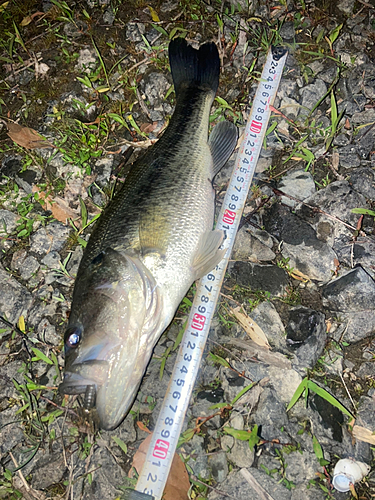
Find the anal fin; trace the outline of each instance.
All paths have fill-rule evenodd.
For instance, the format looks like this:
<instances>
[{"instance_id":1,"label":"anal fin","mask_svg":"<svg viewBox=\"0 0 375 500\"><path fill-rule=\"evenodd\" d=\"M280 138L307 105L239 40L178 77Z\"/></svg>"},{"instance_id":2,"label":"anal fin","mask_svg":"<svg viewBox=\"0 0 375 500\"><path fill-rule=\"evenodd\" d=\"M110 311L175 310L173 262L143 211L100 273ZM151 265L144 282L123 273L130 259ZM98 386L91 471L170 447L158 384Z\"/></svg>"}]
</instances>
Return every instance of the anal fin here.
<instances>
[{"instance_id":1,"label":"anal fin","mask_svg":"<svg viewBox=\"0 0 375 500\"><path fill-rule=\"evenodd\" d=\"M199 246L192 264L195 275L195 279L198 279L211 271L223 258L226 252L226 249L218 249L224 238L224 233L220 230L209 230L202 235Z\"/></svg>"}]
</instances>

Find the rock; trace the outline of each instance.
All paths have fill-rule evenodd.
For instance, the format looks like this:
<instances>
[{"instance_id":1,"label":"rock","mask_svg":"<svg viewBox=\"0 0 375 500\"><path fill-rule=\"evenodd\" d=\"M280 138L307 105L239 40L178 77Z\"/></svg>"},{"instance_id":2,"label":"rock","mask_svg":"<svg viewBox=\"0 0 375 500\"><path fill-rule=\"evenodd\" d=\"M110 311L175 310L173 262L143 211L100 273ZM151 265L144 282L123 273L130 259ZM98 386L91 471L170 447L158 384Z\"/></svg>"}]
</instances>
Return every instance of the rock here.
<instances>
[{"instance_id":1,"label":"rock","mask_svg":"<svg viewBox=\"0 0 375 500\"><path fill-rule=\"evenodd\" d=\"M268 370L268 375L270 380L268 385L273 388L274 392L277 396L279 401L285 404L289 404L289 403L302 380L301 375L296 371L292 369L291 370L283 369L277 368L279 367L270 366Z\"/></svg>"},{"instance_id":2,"label":"rock","mask_svg":"<svg viewBox=\"0 0 375 500\"><path fill-rule=\"evenodd\" d=\"M204 438L195 434L193 438L182 446L181 449L183 453L189 456L187 463L192 470L194 475L201 478L206 479L210 478L210 469L208 463L208 459L206 451L204 445Z\"/></svg>"},{"instance_id":3,"label":"rock","mask_svg":"<svg viewBox=\"0 0 375 500\"><path fill-rule=\"evenodd\" d=\"M361 266L353 269L336 279L327 284L323 288L323 305L331 310L343 312L355 312L359 311L372 310L375 300L375 282Z\"/></svg>"},{"instance_id":4,"label":"rock","mask_svg":"<svg viewBox=\"0 0 375 500\"><path fill-rule=\"evenodd\" d=\"M0 458L2 461L8 456L8 452L12 450L17 444L23 441L24 437L24 430L22 422L19 421L19 417L16 415L16 411L19 409L16 405L12 407L9 407L0 411ZM2 397L4 397L4 394L2 390ZM10 383L13 385L11 381Z\"/></svg>"},{"instance_id":5,"label":"rock","mask_svg":"<svg viewBox=\"0 0 375 500\"><path fill-rule=\"evenodd\" d=\"M301 109L299 114L302 115L307 116L313 108L318 102L321 98L323 96L327 93L327 87L324 81L320 79L316 79L315 84L308 85L301 89L300 93L302 97Z\"/></svg>"},{"instance_id":6,"label":"rock","mask_svg":"<svg viewBox=\"0 0 375 500\"><path fill-rule=\"evenodd\" d=\"M256 237L250 231L243 226L237 233L234 246L232 251L231 258L234 260L250 260L251 262L268 261L272 261L276 256L273 251Z\"/></svg>"},{"instance_id":7,"label":"rock","mask_svg":"<svg viewBox=\"0 0 375 500\"><path fill-rule=\"evenodd\" d=\"M94 49L84 48L79 51L79 56L77 60L77 64L76 67L77 71L82 72L89 74L96 67L97 61L97 55Z\"/></svg>"},{"instance_id":8,"label":"rock","mask_svg":"<svg viewBox=\"0 0 375 500\"><path fill-rule=\"evenodd\" d=\"M302 201L315 193L316 189L315 183L311 174L302 170L296 170L289 173L284 177L282 179L279 185L279 189L283 192L292 196L298 200ZM284 196L281 196L281 202L293 208L297 205L298 201Z\"/></svg>"},{"instance_id":9,"label":"rock","mask_svg":"<svg viewBox=\"0 0 375 500\"><path fill-rule=\"evenodd\" d=\"M288 275L285 270L273 265L261 265L244 262L236 262L228 268L230 275L234 277L239 285L251 288L253 290L263 290L268 292L274 296L281 296L285 293L285 289L289 282Z\"/></svg>"},{"instance_id":10,"label":"rock","mask_svg":"<svg viewBox=\"0 0 375 500\"><path fill-rule=\"evenodd\" d=\"M64 456L60 453L55 454L47 453L43 456L40 456L33 465L32 472L32 486L37 489L45 489L61 481L67 470L67 466L65 464Z\"/></svg>"},{"instance_id":11,"label":"rock","mask_svg":"<svg viewBox=\"0 0 375 500\"><path fill-rule=\"evenodd\" d=\"M322 281L328 281L331 277L331 271L335 269L335 264L336 254L331 248L318 238L314 228L309 224L296 215L291 213L287 207L276 204L270 209L264 220L266 230L283 243L282 251L283 257L289 259L288 265L292 268L294 268L306 275L311 279Z\"/></svg>"},{"instance_id":12,"label":"rock","mask_svg":"<svg viewBox=\"0 0 375 500\"><path fill-rule=\"evenodd\" d=\"M221 447L226 453L228 460L238 467L251 467L254 461L254 451L250 449L248 441L243 441L236 439L232 436L222 436L221 441Z\"/></svg>"},{"instance_id":13,"label":"rock","mask_svg":"<svg viewBox=\"0 0 375 500\"><path fill-rule=\"evenodd\" d=\"M44 256L41 262L45 265L50 269L59 269L59 264L61 259L59 254L55 251L51 251Z\"/></svg>"},{"instance_id":14,"label":"rock","mask_svg":"<svg viewBox=\"0 0 375 500\"><path fill-rule=\"evenodd\" d=\"M271 346L279 350L286 347L285 336L285 328L277 311L272 302L264 301L257 306L250 314L250 316L265 333L268 340Z\"/></svg>"},{"instance_id":15,"label":"rock","mask_svg":"<svg viewBox=\"0 0 375 500\"><path fill-rule=\"evenodd\" d=\"M314 452L303 450L303 453L295 452L284 455L284 459L287 466L285 470L285 474L287 479L297 485L301 483L307 483L311 480L316 478L317 472L322 473L324 469L320 465Z\"/></svg>"},{"instance_id":16,"label":"rock","mask_svg":"<svg viewBox=\"0 0 375 500\"><path fill-rule=\"evenodd\" d=\"M0 258L3 258L3 253L13 246L13 242L11 238L8 237L15 232L17 225L17 221L19 220L19 216L7 210L0 209Z\"/></svg>"},{"instance_id":17,"label":"rock","mask_svg":"<svg viewBox=\"0 0 375 500\"><path fill-rule=\"evenodd\" d=\"M93 470L92 475L92 481L90 485L86 480L84 486L84 491L82 500L91 500L94 498L103 498L101 499L117 498L121 493L120 487L122 478L124 478L125 474L124 470L118 465L114 458L106 448L97 447L90 461L90 466L89 470Z\"/></svg>"},{"instance_id":18,"label":"rock","mask_svg":"<svg viewBox=\"0 0 375 500\"><path fill-rule=\"evenodd\" d=\"M263 439L270 440L280 438L281 440L281 428L287 424L288 420L285 403L281 402L276 391L268 387L266 387L262 393L261 393L256 411L250 416L251 422L257 424L261 429L261 435Z\"/></svg>"},{"instance_id":19,"label":"rock","mask_svg":"<svg viewBox=\"0 0 375 500\"><path fill-rule=\"evenodd\" d=\"M145 32L145 25L142 23L140 23L131 22L126 25L126 36L130 41L135 42L142 42L142 36Z\"/></svg>"},{"instance_id":20,"label":"rock","mask_svg":"<svg viewBox=\"0 0 375 500\"><path fill-rule=\"evenodd\" d=\"M242 471L232 471L228 476L226 482L220 485L220 490L230 494L230 498L233 500L239 500L260 498L257 490L253 488L240 472ZM254 480L270 495L272 499L279 500L290 500L291 492L276 480L260 470L254 468L244 469L249 472ZM210 500L223 500L223 495L219 492L213 491L206 497Z\"/></svg>"},{"instance_id":21,"label":"rock","mask_svg":"<svg viewBox=\"0 0 375 500\"><path fill-rule=\"evenodd\" d=\"M12 323L16 323L21 315L26 317L31 306L32 300L31 295L26 288L19 283L0 266L0 288L2 291L0 295L0 315L6 318Z\"/></svg>"},{"instance_id":22,"label":"rock","mask_svg":"<svg viewBox=\"0 0 375 500\"><path fill-rule=\"evenodd\" d=\"M359 166L361 162L359 157L357 153L357 149L352 145L347 145L349 146L345 146L338 149L340 164L341 167L348 168L354 168Z\"/></svg>"},{"instance_id":23,"label":"rock","mask_svg":"<svg viewBox=\"0 0 375 500\"><path fill-rule=\"evenodd\" d=\"M299 483L298 488L292 489L291 494L290 500L323 500L324 497L321 489L315 486L314 487L310 482L307 486Z\"/></svg>"},{"instance_id":24,"label":"rock","mask_svg":"<svg viewBox=\"0 0 375 500\"><path fill-rule=\"evenodd\" d=\"M144 85L144 92L146 96L149 101L151 107L155 107L161 104L165 94L170 86L170 84L164 75L165 74L153 72L148 75L148 76Z\"/></svg>"},{"instance_id":25,"label":"rock","mask_svg":"<svg viewBox=\"0 0 375 500\"><path fill-rule=\"evenodd\" d=\"M375 200L375 173L373 169L367 168L359 168L350 173L350 183L354 189L366 197L372 200Z\"/></svg>"},{"instance_id":26,"label":"rock","mask_svg":"<svg viewBox=\"0 0 375 500\"><path fill-rule=\"evenodd\" d=\"M67 239L71 231L70 228L58 222L53 222L44 227L42 227L35 232L31 237L30 251L33 252L39 256L43 256L52 251L58 252L66 245Z\"/></svg>"},{"instance_id":27,"label":"rock","mask_svg":"<svg viewBox=\"0 0 375 500\"><path fill-rule=\"evenodd\" d=\"M305 371L306 368L313 368L316 362L321 355L324 349L327 337L325 321L325 317L323 314L301 306L290 310L289 315L289 321L286 328L287 338L287 343L289 346L289 351L293 353L295 357L293 364L301 370Z\"/></svg>"},{"instance_id":28,"label":"rock","mask_svg":"<svg viewBox=\"0 0 375 500\"><path fill-rule=\"evenodd\" d=\"M31 256L27 256L20 266L19 268L20 274L22 279L27 280L36 273L40 266L39 262L33 257Z\"/></svg>"},{"instance_id":29,"label":"rock","mask_svg":"<svg viewBox=\"0 0 375 500\"><path fill-rule=\"evenodd\" d=\"M299 271L312 280L326 282L330 279L335 268L335 259L337 259L337 255L330 247L319 240L312 239L302 243L299 245L292 245L285 242L282 249L282 254L284 258L289 259L288 266Z\"/></svg>"},{"instance_id":30,"label":"rock","mask_svg":"<svg viewBox=\"0 0 375 500\"><path fill-rule=\"evenodd\" d=\"M211 470L212 475L216 482L221 483L227 478L229 472L227 458L225 452L219 452L208 457L208 463Z\"/></svg>"},{"instance_id":31,"label":"rock","mask_svg":"<svg viewBox=\"0 0 375 500\"><path fill-rule=\"evenodd\" d=\"M11 212L7 210L0 209L0 236L8 236L14 232L17 226L17 221L20 217L12 212Z\"/></svg>"},{"instance_id":32,"label":"rock","mask_svg":"<svg viewBox=\"0 0 375 500\"><path fill-rule=\"evenodd\" d=\"M358 220L358 215L351 212L351 208L362 207L366 207L366 198L351 187L347 181L337 181L330 184L325 188L317 192L304 202L313 207L317 207L331 216L315 211L307 206L298 207L296 210L298 216L308 221L315 229L318 237L336 252L347 252ZM348 223L352 225L354 229L348 229L344 223ZM331 268L335 269L336 266Z\"/></svg>"}]
</instances>

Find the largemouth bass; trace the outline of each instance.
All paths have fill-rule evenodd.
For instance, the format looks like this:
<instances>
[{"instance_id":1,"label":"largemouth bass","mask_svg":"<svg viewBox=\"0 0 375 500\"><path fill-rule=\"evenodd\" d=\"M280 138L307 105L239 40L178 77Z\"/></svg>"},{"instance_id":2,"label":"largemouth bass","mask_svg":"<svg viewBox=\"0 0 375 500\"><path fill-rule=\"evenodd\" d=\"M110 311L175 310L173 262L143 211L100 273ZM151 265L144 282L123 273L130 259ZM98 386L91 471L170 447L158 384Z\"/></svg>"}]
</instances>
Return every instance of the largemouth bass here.
<instances>
[{"instance_id":1,"label":"largemouth bass","mask_svg":"<svg viewBox=\"0 0 375 500\"><path fill-rule=\"evenodd\" d=\"M169 58L176 96L176 107L167 129L157 143L147 150L146 154L134 163L120 191L99 218L87 245L76 277L71 312L65 338L65 374L59 391L66 394L85 394L85 406L96 408L101 428L111 430L119 425L131 407L156 342L172 320L178 306L193 282L213 269L223 257L223 251L219 249L223 236L221 231L213 230L214 202L213 178L231 155L237 140L237 129L231 122L220 122L208 137L210 109L218 87L220 65L217 48L214 43L206 43L196 50L183 39L174 39L169 46Z\"/></svg>"}]
</instances>

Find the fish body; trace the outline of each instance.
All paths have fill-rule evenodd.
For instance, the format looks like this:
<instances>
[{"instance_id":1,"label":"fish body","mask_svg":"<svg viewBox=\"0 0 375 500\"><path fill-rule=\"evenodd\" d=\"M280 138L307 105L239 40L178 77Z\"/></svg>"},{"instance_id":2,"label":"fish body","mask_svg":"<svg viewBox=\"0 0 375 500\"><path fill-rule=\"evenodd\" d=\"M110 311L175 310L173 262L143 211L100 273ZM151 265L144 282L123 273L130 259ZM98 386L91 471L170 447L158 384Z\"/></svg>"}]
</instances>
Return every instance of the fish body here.
<instances>
[{"instance_id":1,"label":"fish body","mask_svg":"<svg viewBox=\"0 0 375 500\"><path fill-rule=\"evenodd\" d=\"M66 394L86 394L88 408L95 406L101 427L108 430L116 428L130 409L157 340L172 320L179 304L193 282L211 270L223 258L223 251L219 249L223 236L222 232L213 230L214 202L213 178L233 152L237 139L237 128L229 122L220 122L214 129L208 141L209 113L218 85L220 64L216 44L208 43L195 50L181 38L170 42L169 55L172 75L177 99L175 111L162 137L132 167L122 188L98 220L83 255L76 278L68 327L65 336L65 372L60 391Z\"/></svg>"}]
</instances>

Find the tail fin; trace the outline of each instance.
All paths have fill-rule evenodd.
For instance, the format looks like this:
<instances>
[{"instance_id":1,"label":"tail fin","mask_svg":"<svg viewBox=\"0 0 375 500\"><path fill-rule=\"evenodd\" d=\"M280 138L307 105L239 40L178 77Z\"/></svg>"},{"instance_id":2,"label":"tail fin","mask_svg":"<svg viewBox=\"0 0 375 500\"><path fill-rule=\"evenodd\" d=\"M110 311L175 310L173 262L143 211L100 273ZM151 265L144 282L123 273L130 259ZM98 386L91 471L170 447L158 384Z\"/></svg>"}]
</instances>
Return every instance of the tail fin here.
<instances>
[{"instance_id":1,"label":"tail fin","mask_svg":"<svg viewBox=\"0 0 375 500\"><path fill-rule=\"evenodd\" d=\"M197 50L187 43L185 39L178 38L171 41L169 45L169 58L172 76L177 97L183 87L195 86L206 87L211 90L216 94L219 82L220 64L219 55L216 45L212 42L204 44Z\"/></svg>"}]
</instances>

